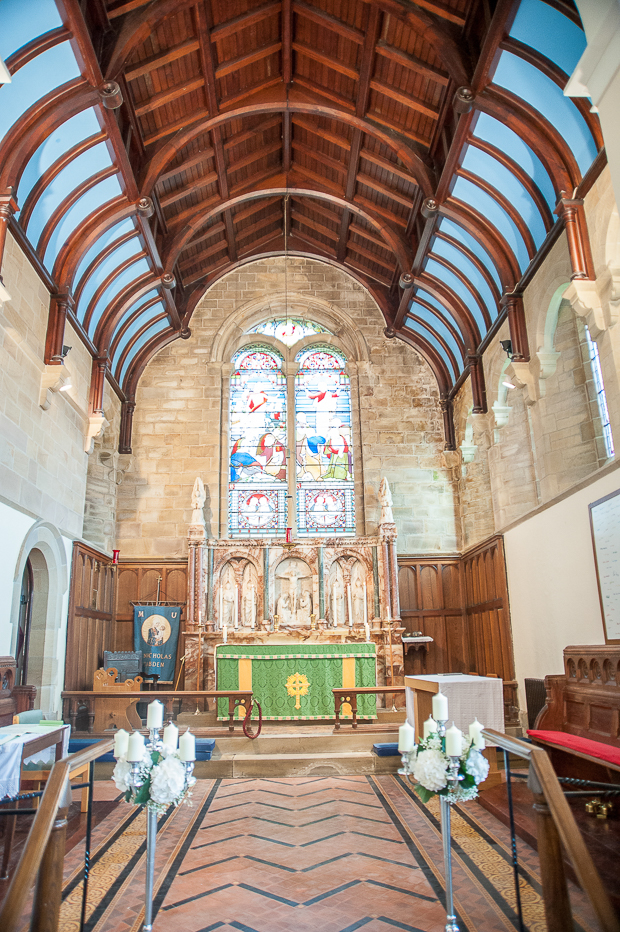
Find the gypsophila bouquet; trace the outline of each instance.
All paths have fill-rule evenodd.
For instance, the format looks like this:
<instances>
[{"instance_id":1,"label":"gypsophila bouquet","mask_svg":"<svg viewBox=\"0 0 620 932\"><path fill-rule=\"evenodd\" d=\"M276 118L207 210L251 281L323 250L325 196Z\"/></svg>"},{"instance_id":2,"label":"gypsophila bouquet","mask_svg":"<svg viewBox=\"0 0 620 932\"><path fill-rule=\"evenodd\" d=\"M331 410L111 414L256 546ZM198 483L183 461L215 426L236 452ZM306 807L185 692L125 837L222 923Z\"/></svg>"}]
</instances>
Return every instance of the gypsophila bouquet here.
<instances>
[{"instance_id":1,"label":"gypsophila bouquet","mask_svg":"<svg viewBox=\"0 0 620 932\"><path fill-rule=\"evenodd\" d=\"M490 764L470 739L464 737L462 741L462 752L459 760L458 783L449 782L448 775L451 759L445 752L445 738L433 733L418 743L417 749L410 753L413 777L416 781L415 790L425 803L435 795L446 797L450 803L462 802L476 798L478 794L478 784L487 778Z\"/></svg>"},{"instance_id":2,"label":"gypsophila bouquet","mask_svg":"<svg viewBox=\"0 0 620 932\"><path fill-rule=\"evenodd\" d=\"M196 778L186 774L185 764L180 760L179 752L164 745L158 750L145 750L139 765L138 774L142 784L135 786L130 782L132 766L124 757L119 757L112 775L112 779L119 791L124 793L125 802L145 806L162 814L172 805L177 806L183 802L188 803L191 796L190 789L196 782Z\"/></svg>"}]
</instances>

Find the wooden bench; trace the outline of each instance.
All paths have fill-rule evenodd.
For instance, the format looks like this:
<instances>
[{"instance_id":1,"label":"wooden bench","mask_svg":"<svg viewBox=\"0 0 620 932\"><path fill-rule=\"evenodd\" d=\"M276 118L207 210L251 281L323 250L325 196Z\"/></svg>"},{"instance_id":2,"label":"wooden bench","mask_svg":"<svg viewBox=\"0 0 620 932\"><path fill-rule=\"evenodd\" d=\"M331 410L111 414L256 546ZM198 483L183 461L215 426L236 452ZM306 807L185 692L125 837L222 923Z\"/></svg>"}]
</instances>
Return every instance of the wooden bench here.
<instances>
[{"instance_id":1,"label":"wooden bench","mask_svg":"<svg viewBox=\"0 0 620 932\"><path fill-rule=\"evenodd\" d=\"M620 784L620 645L575 645L564 649L564 674L545 676L546 703L528 734L536 744L546 748L558 775Z\"/></svg>"},{"instance_id":2,"label":"wooden bench","mask_svg":"<svg viewBox=\"0 0 620 932\"><path fill-rule=\"evenodd\" d=\"M338 687L332 689L335 705L335 729L339 731L341 722L340 717L343 705L350 704L352 715L351 724L353 729L357 728L357 695L371 695L392 694L396 695L405 693L405 686L386 686L384 687Z\"/></svg>"}]
</instances>

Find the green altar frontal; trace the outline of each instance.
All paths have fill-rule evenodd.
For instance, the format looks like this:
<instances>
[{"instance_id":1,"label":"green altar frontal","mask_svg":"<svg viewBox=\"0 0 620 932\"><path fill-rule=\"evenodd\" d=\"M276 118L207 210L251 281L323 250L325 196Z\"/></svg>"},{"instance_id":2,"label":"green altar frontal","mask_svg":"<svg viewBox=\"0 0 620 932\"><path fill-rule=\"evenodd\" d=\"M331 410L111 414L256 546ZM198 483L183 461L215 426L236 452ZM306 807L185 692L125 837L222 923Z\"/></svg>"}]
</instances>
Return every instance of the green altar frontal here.
<instances>
[{"instance_id":1,"label":"green altar frontal","mask_svg":"<svg viewBox=\"0 0 620 932\"><path fill-rule=\"evenodd\" d=\"M336 687L376 686L376 647L374 643L350 644L238 645L218 644L215 651L217 689L251 689L262 708L263 718L267 720L306 720L334 718L334 701L332 689ZM358 699L358 718L376 718L376 696L362 694ZM228 701L221 698L218 702L218 720L228 720ZM342 705L341 718L352 717L349 703ZM240 718L244 713L239 709Z\"/></svg>"}]
</instances>

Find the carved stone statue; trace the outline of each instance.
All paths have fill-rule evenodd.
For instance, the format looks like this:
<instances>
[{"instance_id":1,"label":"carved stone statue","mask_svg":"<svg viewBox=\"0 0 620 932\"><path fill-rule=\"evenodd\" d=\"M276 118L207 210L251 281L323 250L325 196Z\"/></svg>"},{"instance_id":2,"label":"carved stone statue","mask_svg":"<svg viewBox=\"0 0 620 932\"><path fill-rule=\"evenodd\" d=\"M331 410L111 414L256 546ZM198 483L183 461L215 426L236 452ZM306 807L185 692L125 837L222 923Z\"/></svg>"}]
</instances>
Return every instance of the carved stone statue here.
<instances>
[{"instance_id":1,"label":"carved stone statue","mask_svg":"<svg viewBox=\"0 0 620 932\"><path fill-rule=\"evenodd\" d=\"M364 622L364 598L365 598L363 582L360 574L357 574L355 578L352 582L352 603L353 623L356 625L362 625Z\"/></svg>"},{"instance_id":2,"label":"carved stone statue","mask_svg":"<svg viewBox=\"0 0 620 932\"><path fill-rule=\"evenodd\" d=\"M244 587L243 595L242 599L243 603L243 622L244 626L254 628L256 623L256 587L253 578L250 576L249 580Z\"/></svg>"},{"instance_id":3,"label":"carved stone statue","mask_svg":"<svg viewBox=\"0 0 620 932\"><path fill-rule=\"evenodd\" d=\"M193 487L191 503L193 510L191 520L191 525L205 526L204 512L203 511L206 499L206 494L203 481L200 477L197 477Z\"/></svg>"},{"instance_id":4,"label":"carved stone statue","mask_svg":"<svg viewBox=\"0 0 620 932\"><path fill-rule=\"evenodd\" d=\"M230 628L235 626L235 603L237 595L236 588L228 576L223 586L222 605L222 615L221 624L226 625Z\"/></svg>"},{"instance_id":5,"label":"carved stone statue","mask_svg":"<svg viewBox=\"0 0 620 932\"><path fill-rule=\"evenodd\" d=\"M336 575L332 586L331 599L331 618L333 626L336 627L340 624L344 624L343 600L344 596L344 588L343 583L339 575Z\"/></svg>"},{"instance_id":6,"label":"carved stone statue","mask_svg":"<svg viewBox=\"0 0 620 932\"><path fill-rule=\"evenodd\" d=\"M303 590L298 600L297 606L296 619L297 624L304 625L308 625L310 622L310 617L312 613L312 596L308 590Z\"/></svg>"},{"instance_id":7,"label":"carved stone statue","mask_svg":"<svg viewBox=\"0 0 620 932\"><path fill-rule=\"evenodd\" d=\"M276 611L281 624L285 626L292 624L292 606L290 594L284 590L280 595L277 602Z\"/></svg>"},{"instance_id":8,"label":"carved stone statue","mask_svg":"<svg viewBox=\"0 0 620 932\"><path fill-rule=\"evenodd\" d=\"M394 523L392 508L392 497L387 479L383 477L380 484L379 493L379 499L381 506L381 511L380 524L390 523Z\"/></svg>"}]
</instances>

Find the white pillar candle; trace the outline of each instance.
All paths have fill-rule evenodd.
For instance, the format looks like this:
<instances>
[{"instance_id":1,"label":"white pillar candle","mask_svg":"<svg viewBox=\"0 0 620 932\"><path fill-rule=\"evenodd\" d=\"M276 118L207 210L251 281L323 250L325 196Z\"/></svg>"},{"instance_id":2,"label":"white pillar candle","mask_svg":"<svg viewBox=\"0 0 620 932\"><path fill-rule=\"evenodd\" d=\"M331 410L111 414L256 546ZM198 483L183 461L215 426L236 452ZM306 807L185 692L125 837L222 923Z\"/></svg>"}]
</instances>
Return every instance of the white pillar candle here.
<instances>
[{"instance_id":1,"label":"white pillar candle","mask_svg":"<svg viewBox=\"0 0 620 932\"><path fill-rule=\"evenodd\" d=\"M148 705L147 714L147 729L157 729L161 728L163 721L164 706L162 702L158 700L155 700Z\"/></svg>"},{"instance_id":2,"label":"white pillar candle","mask_svg":"<svg viewBox=\"0 0 620 932\"><path fill-rule=\"evenodd\" d=\"M437 725L434 719L430 715L429 718L423 722L423 736L425 740L432 734L437 733Z\"/></svg>"},{"instance_id":3,"label":"white pillar candle","mask_svg":"<svg viewBox=\"0 0 620 932\"><path fill-rule=\"evenodd\" d=\"M462 752L462 731L456 727L454 723L446 732L446 754L449 756L460 756Z\"/></svg>"},{"instance_id":4,"label":"white pillar candle","mask_svg":"<svg viewBox=\"0 0 620 932\"><path fill-rule=\"evenodd\" d=\"M128 749L129 736L128 732L123 729L119 729L116 733L114 747L114 756L118 758L122 757L126 758Z\"/></svg>"},{"instance_id":5,"label":"white pillar candle","mask_svg":"<svg viewBox=\"0 0 620 932\"><path fill-rule=\"evenodd\" d=\"M470 724L469 729L469 735L473 742L473 746L482 751L486 746L485 740L482 736L482 732L484 725L480 723L476 717L473 723Z\"/></svg>"},{"instance_id":6,"label":"white pillar candle","mask_svg":"<svg viewBox=\"0 0 620 932\"><path fill-rule=\"evenodd\" d=\"M365 636L366 642L370 642L370 627L367 621L364 622L364 626Z\"/></svg>"},{"instance_id":7,"label":"white pillar candle","mask_svg":"<svg viewBox=\"0 0 620 932\"><path fill-rule=\"evenodd\" d=\"M406 721L399 729L398 751L401 753L407 753L413 750L415 738L415 731L408 721Z\"/></svg>"},{"instance_id":8,"label":"white pillar candle","mask_svg":"<svg viewBox=\"0 0 620 932\"><path fill-rule=\"evenodd\" d=\"M234 616L234 629L238 628L239 614L239 592L237 584L235 587L235 593Z\"/></svg>"},{"instance_id":9,"label":"white pillar candle","mask_svg":"<svg viewBox=\"0 0 620 932\"><path fill-rule=\"evenodd\" d=\"M163 744L167 746L170 750L175 751L177 748L179 728L171 722L163 729Z\"/></svg>"},{"instance_id":10,"label":"white pillar candle","mask_svg":"<svg viewBox=\"0 0 620 932\"><path fill-rule=\"evenodd\" d=\"M353 626L352 602L351 593L351 587L349 583L347 586L347 595L348 615L348 619L349 627Z\"/></svg>"},{"instance_id":11,"label":"white pillar candle","mask_svg":"<svg viewBox=\"0 0 620 932\"><path fill-rule=\"evenodd\" d=\"M179 754L181 761L186 762L196 761L195 746L195 736L188 729L181 737L179 741Z\"/></svg>"},{"instance_id":12,"label":"white pillar candle","mask_svg":"<svg viewBox=\"0 0 620 932\"><path fill-rule=\"evenodd\" d=\"M366 581L364 581L363 588L363 615L364 625L366 626L368 621L367 598L367 588Z\"/></svg>"},{"instance_id":13,"label":"white pillar candle","mask_svg":"<svg viewBox=\"0 0 620 932\"><path fill-rule=\"evenodd\" d=\"M143 757L145 748L144 736L139 731L134 731L128 738L127 760L130 762L134 762L141 761Z\"/></svg>"},{"instance_id":14,"label":"white pillar candle","mask_svg":"<svg viewBox=\"0 0 620 932\"><path fill-rule=\"evenodd\" d=\"M222 627L222 639L224 644L228 643L227 642L227 631L228 629L226 624L225 623Z\"/></svg>"},{"instance_id":15,"label":"white pillar candle","mask_svg":"<svg viewBox=\"0 0 620 932\"><path fill-rule=\"evenodd\" d=\"M432 716L437 721L445 721L448 717L448 698L440 691L432 696Z\"/></svg>"}]
</instances>

